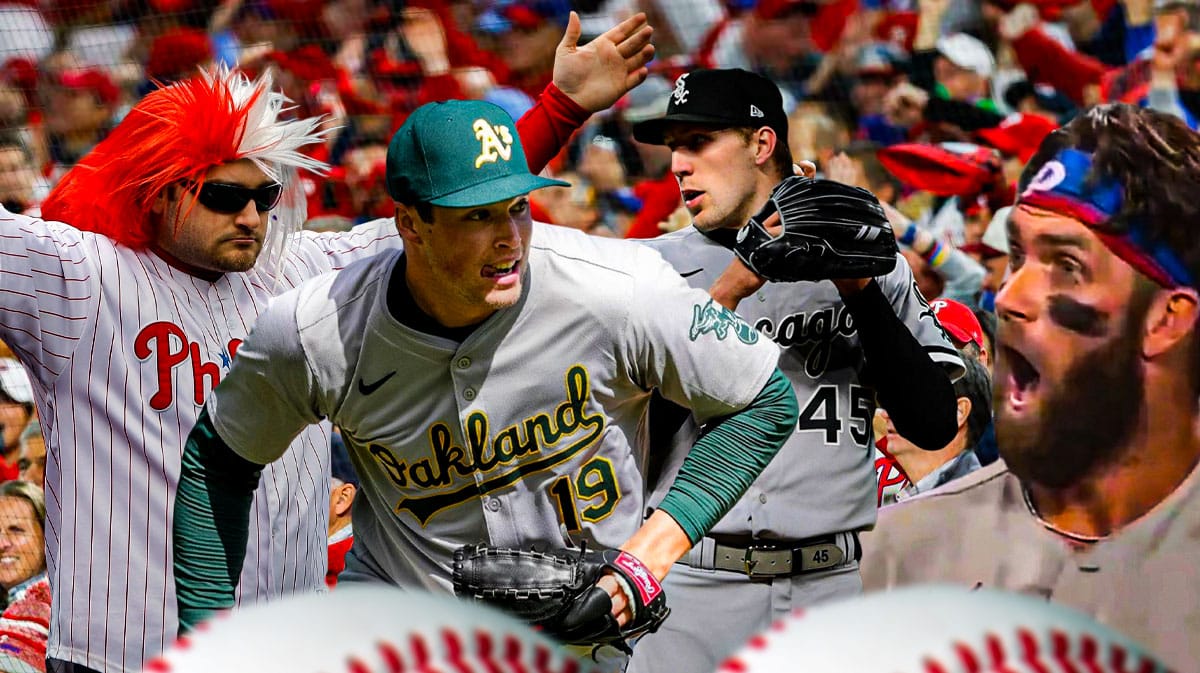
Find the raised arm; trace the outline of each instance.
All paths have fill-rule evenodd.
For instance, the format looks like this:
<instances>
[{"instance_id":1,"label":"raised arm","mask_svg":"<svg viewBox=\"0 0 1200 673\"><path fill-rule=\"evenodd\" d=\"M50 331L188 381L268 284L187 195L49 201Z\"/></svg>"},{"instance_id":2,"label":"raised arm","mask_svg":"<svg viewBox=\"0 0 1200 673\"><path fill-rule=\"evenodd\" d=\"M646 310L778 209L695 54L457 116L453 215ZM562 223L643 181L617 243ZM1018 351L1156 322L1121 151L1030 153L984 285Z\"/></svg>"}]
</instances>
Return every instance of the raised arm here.
<instances>
[{"instance_id":1,"label":"raised arm","mask_svg":"<svg viewBox=\"0 0 1200 673\"><path fill-rule=\"evenodd\" d=\"M647 23L645 14L639 13L623 21L585 45L578 44L582 29L578 15L572 12L564 35L556 51L552 82L543 92L533 106L516 124L523 144L531 172L540 172L567 143L571 135L594 113L607 109L626 93L646 79L647 71L646 65L654 55L654 48L650 41L653 30Z\"/></svg>"}]
</instances>

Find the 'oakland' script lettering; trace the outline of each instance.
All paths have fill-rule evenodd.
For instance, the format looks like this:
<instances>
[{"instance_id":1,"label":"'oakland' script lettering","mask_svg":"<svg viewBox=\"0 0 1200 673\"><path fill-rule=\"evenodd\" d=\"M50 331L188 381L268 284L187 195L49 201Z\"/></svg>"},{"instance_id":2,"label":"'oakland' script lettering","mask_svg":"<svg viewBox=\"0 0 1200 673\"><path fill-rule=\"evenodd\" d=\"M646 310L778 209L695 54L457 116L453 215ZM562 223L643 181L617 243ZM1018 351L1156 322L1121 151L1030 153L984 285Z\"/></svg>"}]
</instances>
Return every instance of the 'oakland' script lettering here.
<instances>
[{"instance_id":1,"label":"'oakland' script lettering","mask_svg":"<svg viewBox=\"0 0 1200 673\"><path fill-rule=\"evenodd\" d=\"M587 407L591 392L589 374L582 365L574 365L566 372L564 381L565 399L551 411L542 411L493 432L488 415L480 409L466 416L463 427L464 447L455 443L451 427L445 422L434 423L428 430L429 455L409 462L393 454L391 448L373 444L368 450L385 470L390 480L399 488L440 489L451 487L458 481L466 481L456 490L403 498L395 511L409 511L424 525L434 513L509 485L520 475L548 469L565 462L594 442L602 434L606 417L601 413L589 413ZM571 440L559 452L542 455L543 450L559 445L565 440ZM478 474L489 476L481 482L463 478ZM520 468L503 471L520 461Z\"/></svg>"},{"instance_id":2,"label":"'oakland' script lettering","mask_svg":"<svg viewBox=\"0 0 1200 673\"><path fill-rule=\"evenodd\" d=\"M435 423L429 430L430 456L411 462L399 461L399 472L393 482L404 488L410 483L421 488L433 488L451 485L456 475L463 478L476 472L485 473L510 464L525 456L555 445L564 437L573 435L582 428L596 429L604 425L603 415L586 413L585 407L590 395L590 382L587 370L578 364L567 371L565 384L566 400L558 405L553 414L541 412L491 434L488 415L482 411L474 411L464 420L465 447L455 444L450 427L444 422Z\"/></svg>"}]
</instances>

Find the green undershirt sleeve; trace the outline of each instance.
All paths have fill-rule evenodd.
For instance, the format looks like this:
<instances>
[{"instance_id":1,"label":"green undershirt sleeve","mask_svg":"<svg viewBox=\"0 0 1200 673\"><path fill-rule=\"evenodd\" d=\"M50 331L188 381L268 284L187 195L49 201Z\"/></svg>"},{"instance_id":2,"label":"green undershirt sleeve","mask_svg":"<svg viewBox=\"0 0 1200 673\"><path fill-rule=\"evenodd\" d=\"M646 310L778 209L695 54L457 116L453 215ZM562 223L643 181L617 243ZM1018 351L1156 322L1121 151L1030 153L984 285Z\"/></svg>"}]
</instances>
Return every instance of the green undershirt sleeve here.
<instances>
[{"instance_id":1,"label":"green undershirt sleeve","mask_svg":"<svg viewBox=\"0 0 1200 673\"><path fill-rule=\"evenodd\" d=\"M683 461L679 473L659 507L670 515L684 530L693 544L699 541L735 504L781 448L796 427L798 406L791 384L782 372L777 369L755 399L739 412L709 424Z\"/></svg>"},{"instance_id":2,"label":"green undershirt sleeve","mask_svg":"<svg viewBox=\"0 0 1200 673\"><path fill-rule=\"evenodd\" d=\"M185 633L216 611L232 607L246 552L251 504L263 466L242 459L220 438L204 408L186 442L182 458L182 468L174 506L173 537L174 566L180 633Z\"/></svg>"}]
</instances>

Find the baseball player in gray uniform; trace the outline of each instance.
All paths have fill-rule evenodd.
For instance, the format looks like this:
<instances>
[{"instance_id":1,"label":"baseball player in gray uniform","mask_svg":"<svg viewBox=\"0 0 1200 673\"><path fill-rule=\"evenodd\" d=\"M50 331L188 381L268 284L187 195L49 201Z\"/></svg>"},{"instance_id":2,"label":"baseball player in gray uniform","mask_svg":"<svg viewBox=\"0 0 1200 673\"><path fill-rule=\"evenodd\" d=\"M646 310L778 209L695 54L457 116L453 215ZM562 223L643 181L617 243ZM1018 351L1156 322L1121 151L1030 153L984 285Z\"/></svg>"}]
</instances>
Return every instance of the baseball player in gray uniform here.
<instances>
[{"instance_id":1,"label":"baseball player in gray uniform","mask_svg":"<svg viewBox=\"0 0 1200 673\"><path fill-rule=\"evenodd\" d=\"M865 545L864 584L870 589L928 582L954 582L1034 593L1081 610L1140 641L1176 671L1200 671L1200 501L1198 420L1200 291L1200 237L1189 231L1200 218L1194 187L1200 183L1200 140L1181 120L1163 113L1116 103L1089 109L1046 139L1021 176L1020 195L1008 223L1011 275L995 301L999 319L994 384L995 424L1001 460L941 489L883 510Z\"/></svg>"},{"instance_id":2,"label":"baseball player in gray uniform","mask_svg":"<svg viewBox=\"0 0 1200 673\"><path fill-rule=\"evenodd\" d=\"M496 106L474 100L423 105L399 129L388 150L388 182L405 248L322 277L280 298L259 320L189 438L176 505L175 561L181 615L231 605L248 500L260 470L280 457L291 437L325 417L340 427L363 487L352 516L356 537L342 581L367 578L438 591L451 588L451 559L457 547L481 541L506 547L560 549L573 543L625 550L659 578L728 510L775 454L796 424L795 395L776 366L779 349L703 292L689 287L657 253L635 243L594 238L572 230L531 223L527 192L555 182L531 175L511 120ZM653 389L694 412L709 430L690 451L654 516L645 521L645 412ZM608 587L613 615L629 620L625 597L615 582Z\"/></svg>"},{"instance_id":3,"label":"baseball player in gray uniform","mask_svg":"<svg viewBox=\"0 0 1200 673\"><path fill-rule=\"evenodd\" d=\"M920 446L942 447L955 432L955 403L950 374L958 375L962 362L914 285L910 268L901 260L888 276L858 281L766 284L740 303L737 312L762 334L782 347L780 366L795 390L801 413L785 447L728 514L683 558L664 585L673 612L661 629L638 642L629 670L638 672L709 671L750 637L795 608L860 592L857 534L875 523L876 494L872 421L877 397L893 416L918 436ZM639 141L669 145L673 153L672 165L694 225L648 242L695 287L713 289L713 297L728 296L730 274L721 275L734 257L726 245L793 169L781 96L775 84L757 74L736 70L698 70L678 78L665 117L634 127ZM698 425L688 421L678 435L653 502L660 498L681 463L678 449L692 441ZM667 422L672 413L652 414L651 427ZM746 293L738 286L734 300Z\"/></svg>"}]
</instances>

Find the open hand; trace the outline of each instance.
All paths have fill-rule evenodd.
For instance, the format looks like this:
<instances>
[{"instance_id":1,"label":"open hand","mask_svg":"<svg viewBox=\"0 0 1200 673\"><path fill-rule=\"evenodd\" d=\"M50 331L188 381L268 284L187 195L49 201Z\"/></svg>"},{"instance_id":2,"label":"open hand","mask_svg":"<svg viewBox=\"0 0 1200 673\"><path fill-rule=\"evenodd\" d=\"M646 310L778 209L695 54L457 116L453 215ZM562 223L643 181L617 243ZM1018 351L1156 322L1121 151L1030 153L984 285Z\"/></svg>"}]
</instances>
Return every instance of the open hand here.
<instances>
[{"instance_id":1,"label":"open hand","mask_svg":"<svg viewBox=\"0 0 1200 673\"><path fill-rule=\"evenodd\" d=\"M597 112L608 108L627 92L645 80L648 73L646 65L654 56L654 48L650 41L653 30L648 24L645 13L639 13L625 20L583 46L577 45L582 31L580 20L576 12L571 12L565 34L557 48L553 70L553 83L564 93L585 110Z\"/></svg>"}]
</instances>

